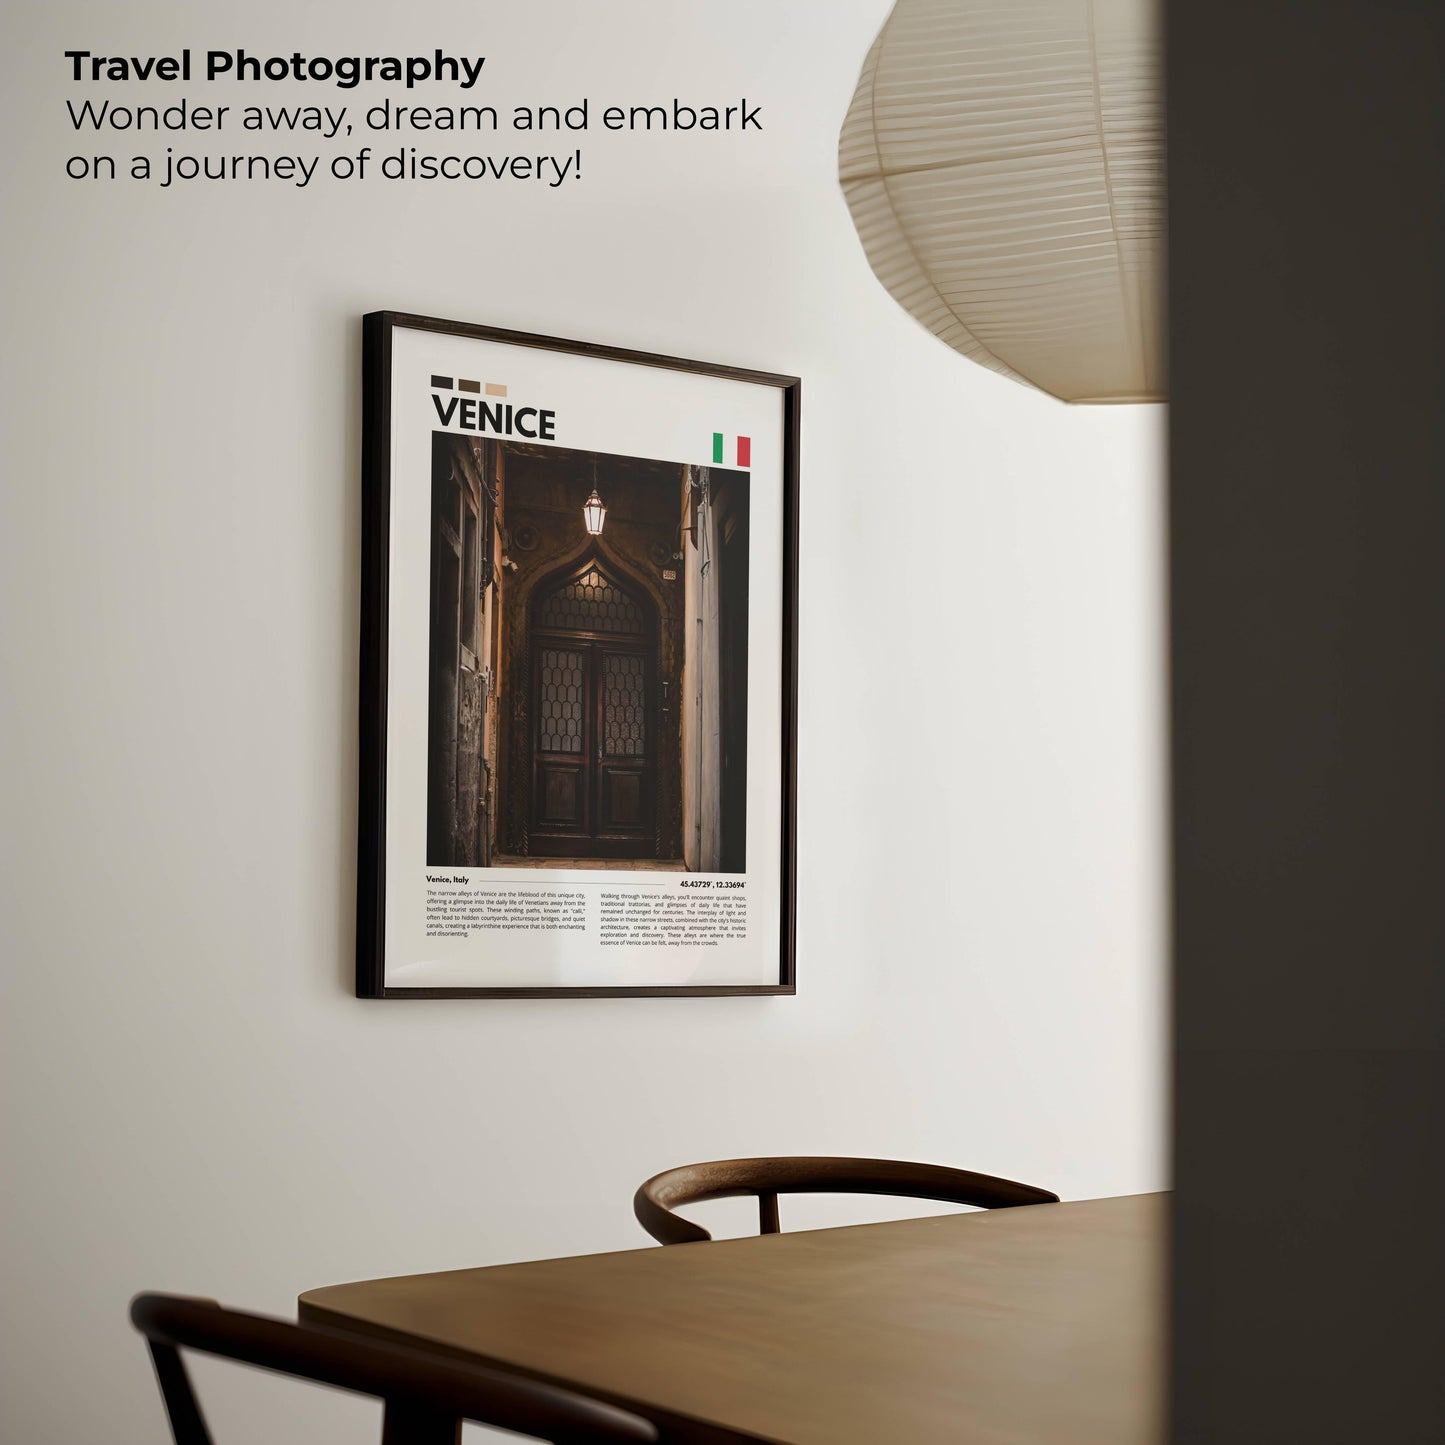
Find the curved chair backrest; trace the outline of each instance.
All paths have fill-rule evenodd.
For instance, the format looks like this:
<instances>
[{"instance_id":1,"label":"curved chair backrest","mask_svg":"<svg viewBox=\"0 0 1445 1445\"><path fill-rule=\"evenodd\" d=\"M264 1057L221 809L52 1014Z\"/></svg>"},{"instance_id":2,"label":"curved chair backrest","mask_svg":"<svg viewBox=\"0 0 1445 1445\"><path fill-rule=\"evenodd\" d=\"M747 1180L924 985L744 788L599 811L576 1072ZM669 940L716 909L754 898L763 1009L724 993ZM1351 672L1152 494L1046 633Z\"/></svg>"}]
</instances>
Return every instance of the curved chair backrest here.
<instances>
[{"instance_id":1,"label":"curved chair backrest","mask_svg":"<svg viewBox=\"0 0 1445 1445\"><path fill-rule=\"evenodd\" d=\"M677 1206L705 1200L753 1194L758 1197L761 1233L779 1233L778 1196L784 1193L856 1193L927 1199L992 1209L1058 1202L1058 1196L1050 1191L1003 1179L942 1166L899 1161L827 1157L741 1158L696 1164L665 1171L644 1182L634 1197L634 1213L645 1230L664 1245L711 1240L710 1232L673 1212Z\"/></svg>"},{"instance_id":2,"label":"curved chair backrest","mask_svg":"<svg viewBox=\"0 0 1445 1445\"><path fill-rule=\"evenodd\" d=\"M561 1445L620 1445L624 1442L655 1442L660 1438L650 1422L582 1395L496 1370L454 1362L416 1350L224 1308L213 1301L144 1293L131 1302L131 1321L147 1338L177 1445L213 1445L179 1350L192 1349L384 1400L382 1445L457 1445L462 1421L479 1422Z\"/></svg>"}]
</instances>

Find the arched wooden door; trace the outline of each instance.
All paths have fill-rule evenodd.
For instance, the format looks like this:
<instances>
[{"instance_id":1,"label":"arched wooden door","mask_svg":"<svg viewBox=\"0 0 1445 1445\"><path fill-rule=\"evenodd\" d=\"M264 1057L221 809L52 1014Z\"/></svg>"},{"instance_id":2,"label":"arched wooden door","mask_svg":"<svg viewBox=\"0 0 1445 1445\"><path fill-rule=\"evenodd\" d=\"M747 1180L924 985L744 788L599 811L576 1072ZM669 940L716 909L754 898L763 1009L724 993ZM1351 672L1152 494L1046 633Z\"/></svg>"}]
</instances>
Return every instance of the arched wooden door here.
<instances>
[{"instance_id":1,"label":"arched wooden door","mask_svg":"<svg viewBox=\"0 0 1445 1445\"><path fill-rule=\"evenodd\" d=\"M642 858L654 856L657 748L653 721L658 637L656 611L641 587L593 556L568 575L543 585L533 607L531 623L532 729L532 790L529 852L539 856L591 858Z\"/></svg>"}]
</instances>

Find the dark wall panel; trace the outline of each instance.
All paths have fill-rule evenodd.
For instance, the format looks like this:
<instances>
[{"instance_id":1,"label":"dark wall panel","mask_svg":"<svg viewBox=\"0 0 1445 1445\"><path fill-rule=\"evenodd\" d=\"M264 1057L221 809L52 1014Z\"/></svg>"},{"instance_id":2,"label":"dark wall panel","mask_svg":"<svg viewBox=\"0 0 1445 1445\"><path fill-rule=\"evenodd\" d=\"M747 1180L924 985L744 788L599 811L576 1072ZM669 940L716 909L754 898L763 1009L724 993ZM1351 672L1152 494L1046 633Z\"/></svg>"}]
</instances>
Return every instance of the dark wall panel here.
<instances>
[{"instance_id":1,"label":"dark wall panel","mask_svg":"<svg viewBox=\"0 0 1445 1445\"><path fill-rule=\"evenodd\" d=\"M1441 445L1442 17L1440 0L1167 0L1170 188L1171 512L1176 959L1175 1445L1436 1444L1445 1439L1445 1246L1445 451Z\"/></svg>"}]
</instances>

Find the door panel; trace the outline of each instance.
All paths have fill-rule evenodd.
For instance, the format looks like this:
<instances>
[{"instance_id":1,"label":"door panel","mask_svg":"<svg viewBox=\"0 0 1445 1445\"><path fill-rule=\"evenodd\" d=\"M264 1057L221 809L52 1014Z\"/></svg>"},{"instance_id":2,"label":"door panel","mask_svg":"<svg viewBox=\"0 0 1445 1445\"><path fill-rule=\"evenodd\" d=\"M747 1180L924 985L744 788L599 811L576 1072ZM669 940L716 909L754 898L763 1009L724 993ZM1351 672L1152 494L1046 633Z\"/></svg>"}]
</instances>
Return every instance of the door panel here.
<instances>
[{"instance_id":1,"label":"door panel","mask_svg":"<svg viewBox=\"0 0 1445 1445\"><path fill-rule=\"evenodd\" d=\"M657 645L657 614L645 595L614 574L595 556L538 598L533 613L533 803L527 850L541 856L643 858L655 854L656 745L653 722Z\"/></svg>"},{"instance_id":2,"label":"door panel","mask_svg":"<svg viewBox=\"0 0 1445 1445\"><path fill-rule=\"evenodd\" d=\"M599 647L600 673L597 815L602 834L642 836L651 832L648 803L650 777L647 718L650 675L649 660L642 652Z\"/></svg>"},{"instance_id":3,"label":"door panel","mask_svg":"<svg viewBox=\"0 0 1445 1445\"><path fill-rule=\"evenodd\" d=\"M654 856L655 758L650 717L656 663L646 645L543 636L534 642L535 712L534 735L534 799L529 851L541 856L641 858Z\"/></svg>"},{"instance_id":4,"label":"door panel","mask_svg":"<svg viewBox=\"0 0 1445 1445\"><path fill-rule=\"evenodd\" d=\"M646 753L646 660L641 653L605 651L603 655L602 684L602 720L603 756L608 757L644 757Z\"/></svg>"},{"instance_id":5,"label":"door panel","mask_svg":"<svg viewBox=\"0 0 1445 1445\"><path fill-rule=\"evenodd\" d=\"M588 719L590 648L540 644L535 648L536 712L534 828L584 838L589 832Z\"/></svg>"},{"instance_id":6,"label":"door panel","mask_svg":"<svg viewBox=\"0 0 1445 1445\"><path fill-rule=\"evenodd\" d=\"M647 831L646 801L647 780L642 769L616 767L604 763L601 771L599 809L602 831L609 833L625 833L640 834Z\"/></svg>"},{"instance_id":7,"label":"door panel","mask_svg":"<svg viewBox=\"0 0 1445 1445\"><path fill-rule=\"evenodd\" d=\"M538 748L541 753L581 756L584 752L586 709L586 653L581 649L568 649L543 646L538 652L538 719L539 727Z\"/></svg>"},{"instance_id":8,"label":"door panel","mask_svg":"<svg viewBox=\"0 0 1445 1445\"><path fill-rule=\"evenodd\" d=\"M585 832L586 773L582 765L543 760L538 765L539 794L538 807L538 824L545 828Z\"/></svg>"}]
</instances>

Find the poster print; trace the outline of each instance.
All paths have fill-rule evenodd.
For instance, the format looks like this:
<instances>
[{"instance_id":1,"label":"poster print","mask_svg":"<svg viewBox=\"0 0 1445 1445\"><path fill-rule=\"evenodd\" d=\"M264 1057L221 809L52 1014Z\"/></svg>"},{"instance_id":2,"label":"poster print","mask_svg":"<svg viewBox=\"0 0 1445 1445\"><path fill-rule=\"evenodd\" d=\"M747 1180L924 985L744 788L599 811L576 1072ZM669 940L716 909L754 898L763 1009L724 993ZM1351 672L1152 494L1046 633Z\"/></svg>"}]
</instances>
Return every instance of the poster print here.
<instances>
[{"instance_id":1,"label":"poster print","mask_svg":"<svg viewBox=\"0 0 1445 1445\"><path fill-rule=\"evenodd\" d=\"M796 595L799 382L794 378L384 311L365 318L362 676L357 994L367 997L744 994L793 992Z\"/></svg>"}]
</instances>

